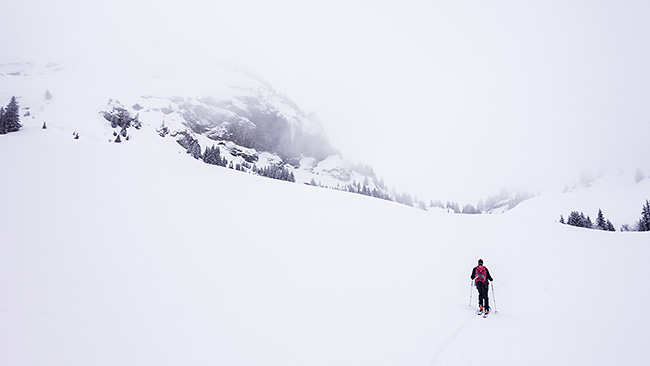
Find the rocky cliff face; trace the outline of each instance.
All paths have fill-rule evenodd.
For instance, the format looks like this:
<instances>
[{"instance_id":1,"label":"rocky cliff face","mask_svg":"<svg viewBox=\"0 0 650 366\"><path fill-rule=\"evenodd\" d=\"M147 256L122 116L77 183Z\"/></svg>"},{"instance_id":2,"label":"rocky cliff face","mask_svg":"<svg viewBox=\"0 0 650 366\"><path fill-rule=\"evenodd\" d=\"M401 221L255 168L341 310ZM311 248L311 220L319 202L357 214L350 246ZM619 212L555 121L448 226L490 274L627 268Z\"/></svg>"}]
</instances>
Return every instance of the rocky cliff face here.
<instances>
[{"instance_id":1,"label":"rocky cliff face","mask_svg":"<svg viewBox=\"0 0 650 366\"><path fill-rule=\"evenodd\" d=\"M304 156L314 157L319 160L336 153L318 122L311 118L288 99L280 95L267 85L260 83L256 88L233 88L233 93L224 98L210 96L193 98L183 97L176 97L169 99L175 106L175 110L182 118L187 126L192 132L203 135L214 140L226 140L247 148L274 153L286 160L294 160Z\"/></svg>"}]
</instances>

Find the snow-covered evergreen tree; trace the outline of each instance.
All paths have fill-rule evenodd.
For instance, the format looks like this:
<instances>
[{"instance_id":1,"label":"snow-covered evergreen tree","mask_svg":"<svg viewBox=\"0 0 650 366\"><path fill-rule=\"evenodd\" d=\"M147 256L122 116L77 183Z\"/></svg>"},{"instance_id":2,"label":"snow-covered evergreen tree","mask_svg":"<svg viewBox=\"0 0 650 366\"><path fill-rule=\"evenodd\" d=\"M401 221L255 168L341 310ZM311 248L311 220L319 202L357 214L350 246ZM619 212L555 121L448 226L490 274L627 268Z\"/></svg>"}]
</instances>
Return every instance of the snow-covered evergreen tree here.
<instances>
[{"instance_id":1,"label":"snow-covered evergreen tree","mask_svg":"<svg viewBox=\"0 0 650 366\"><path fill-rule=\"evenodd\" d=\"M582 221L581 214L576 211L572 211L569 215L566 223L569 225L580 227L582 226Z\"/></svg>"},{"instance_id":2,"label":"snow-covered evergreen tree","mask_svg":"<svg viewBox=\"0 0 650 366\"><path fill-rule=\"evenodd\" d=\"M220 155L220 151L218 147L213 145L212 147L207 147L203 155L203 159L205 163L215 165L225 165L223 164L222 164L222 160Z\"/></svg>"},{"instance_id":3,"label":"snow-covered evergreen tree","mask_svg":"<svg viewBox=\"0 0 650 366\"><path fill-rule=\"evenodd\" d=\"M411 195L406 193L402 193L404 194L398 194L396 197L395 201L399 203L407 205L412 207L413 205L413 199Z\"/></svg>"},{"instance_id":4,"label":"snow-covered evergreen tree","mask_svg":"<svg viewBox=\"0 0 650 366\"><path fill-rule=\"evenodd\" d=\"M201 159L202 156L200 144L198 143L195 139L186 152L196 159Z\"/></svg>"},{"instance_id":5,"label":"snow-covered evergreen tree","mask_svg":"<svg viewBox=\"0 0 650 366\"><path fill-rule=\"evenodd\" d=\"M642 209L642 215L637 225L637 230L640 231L650 231L650 201L646 199L646 202Z\"/></svg>"},{"instance_id":6,"label":"snow-covered evergreen tree","mask_svg":"<svg viewBox=\"0 0 650 366\"><path fill-rule=\"evenodd\" d=\"M580 227L589 228L593 228L593 225L589 216L585 217L584 213L575 211L572 211L569 216L566 223L569 225Z\"/></svg>"},{"instance_id":7,"label":"snow-covered evergreen tree","mask_svg":"<svg viewBox=\"0 0 650 366\"><path fill-rule=\"evenodd\" d=\"M200 145L197 139L196 139L187 132L180 132L177 138L177 142L186 149L186 152L196 159L202 159L202 150Z\"/></svg>"},{"instance_id":8,"label":"snow-covered evergreen tree","mask_svg":"<svg viewBox=\"0 0 650 366\"><path fill-rule=\"evenodd\" d=\"M477 208L478 213L482 213L486 210L486 206L484 200L482 199L480 199L477 204L476 210Z\"/></svg>"},{"instance_id":9,"label":"snow-covered evergreen tree","mask_svg":"<svg viewBox=\"0 0 650 366\"><path fill-rule=\"evenodd\" d=\"M596 221L596 228L597 228L601 230L607 230L607 223L605 219L601 209L599 209Z\"/></svg>"},{"instance_id":10,"label":"snow-covered evergreen tree","mask_svg":"<svg viewBox=\"0 0 650 366\"><path fill-rule=\"evenodd\" d=\"M14 95L10 101L5 110L0 122L0 134L18 131L22 126L20 122L19 110L19 106Z\"/></svg>"},{"instance_id":11,"label":"snow-covered evergreen tree","mask_svg":"<svg viewBox=\"0 0 650 366\"><path fill-rule=\"evenodd\" d=\"M479 213L477 209L472 205L470 204L466 204L463 208L462 213L465 214L477 214Z\"/></svg>"},{"instance_id":12,"label":"snow-covered evergreen tree","mask_svg":"<svg viewBox=\"0 0 650 366\"><path fill-rule=\"evenodd\" d=\"M0 110L0 134L6 134L7 131L6 130L4 120L4 114L5 112L4 107L1 107Z\"/></svg>"}]
</instances>

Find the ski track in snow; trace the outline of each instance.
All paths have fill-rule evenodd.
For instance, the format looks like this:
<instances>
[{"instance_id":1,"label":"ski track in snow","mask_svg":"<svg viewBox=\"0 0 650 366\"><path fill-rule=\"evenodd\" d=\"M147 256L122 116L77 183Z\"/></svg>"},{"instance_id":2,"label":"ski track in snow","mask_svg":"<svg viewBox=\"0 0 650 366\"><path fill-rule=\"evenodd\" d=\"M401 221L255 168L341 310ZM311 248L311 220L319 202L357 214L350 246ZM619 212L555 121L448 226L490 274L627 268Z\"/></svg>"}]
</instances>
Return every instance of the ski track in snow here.
<instances>
[{"instance_id":1,"label":"ski track in snow","mask_svg":"<svg viewBox=\"0 0 650 366\"><path fill-rule=\"evenodd\" d=\"M463 330L474 320L480 317L475 314L465 320L460 327L455 330L452 334L448 336L436 350L430 363L431 366L444 365L456 365L459 359L464 353L464 349L468 347L465 341L461 342L458 337L467 333L468 332Z\"/></svg>"},{"instance_id":2,"label":"ski track in snow","mask_svg":"<svg viewBox=\"0 0 650 366\"><path fill-rule=\"evenodd\" d=\"M507 275L503 281L499 281L499 287L496 288L498 289L504 287L508 282L508 281L513 275L521 270L527 265L528 265L536 260L557 250L559 248L555 247L554 247L538 254L525 261L515 268Z\"/></svg>"},{"instance_id":3,"label":"ski track in snow","mask_svg":"<svg viewBox=\"0 0 650 366\"><path fill-rule=\"evenodd\" d=\"M431 366L457 365L479 365L483 363L478 355L482 339L489 337L490 328L489 324L484 327L479 323L473 323L477 321L490 322L499 321L493 317L498 317L498 309L496 303L494 290L489 292L490 304L494 311L486 318L476 314L476 307L474 304L470 305L473 315L467 318L463 321L461 326L454 330L441 344L436 350L430 363ZM503 280L498 282L499 286L497 289L505 287L511 277L522 270L527 266L545 256L557 251L558 246L554 246L535 255L524 261L513 269L510 272ZM478 295L474 286L472 286L471 302L474 303ZM562 230L556 236L555 242L558 243L566 231ZM488 332L481 337L476 334L477 328Z\"/></svg>"}]
</instances>

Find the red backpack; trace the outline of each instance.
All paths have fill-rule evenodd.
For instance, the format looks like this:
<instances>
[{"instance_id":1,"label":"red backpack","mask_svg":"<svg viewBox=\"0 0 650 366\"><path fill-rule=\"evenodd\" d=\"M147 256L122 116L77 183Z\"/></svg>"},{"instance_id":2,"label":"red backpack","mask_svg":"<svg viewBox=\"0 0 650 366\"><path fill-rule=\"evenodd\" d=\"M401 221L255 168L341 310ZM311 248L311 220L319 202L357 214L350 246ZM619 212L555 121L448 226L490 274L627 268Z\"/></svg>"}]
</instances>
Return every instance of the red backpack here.
<instances>
[{"instance_id":1,"label":"red backpack","mask_svg":"<svg viewBox=\"0 0 650 366\"><path fill-rule=\"evenodd\" d=\"M482 265L478 265L476 268L475 278L475 282L481 282L486 283L487 281L486 277L487 273L486 269L487 268Z\"/></svg>"}]
</instances>

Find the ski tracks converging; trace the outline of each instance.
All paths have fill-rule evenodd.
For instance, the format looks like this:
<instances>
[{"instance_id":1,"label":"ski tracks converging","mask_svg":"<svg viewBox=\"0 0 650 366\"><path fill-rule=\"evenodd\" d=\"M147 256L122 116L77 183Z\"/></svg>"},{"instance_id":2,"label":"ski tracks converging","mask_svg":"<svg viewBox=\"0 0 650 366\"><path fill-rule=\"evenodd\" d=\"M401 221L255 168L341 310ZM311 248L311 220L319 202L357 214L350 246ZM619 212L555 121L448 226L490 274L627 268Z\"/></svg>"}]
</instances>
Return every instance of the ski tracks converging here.
<instances>
[{"instance_id":1,"label":"ski tracks converging","mask_svg":"<svg viewBox=\"0 0 650 366\"><path fill-rule=\"evenodd\" d=\"M475 314L475 309L472 308L471 315L466 318L459 327L448 336L435 351L430 364L431 366L446 365L470 365L475 354L476 345L474 337L478 330L483 328L481 323L489 322L489 320Z\"/></svg>"}]
</instances>

